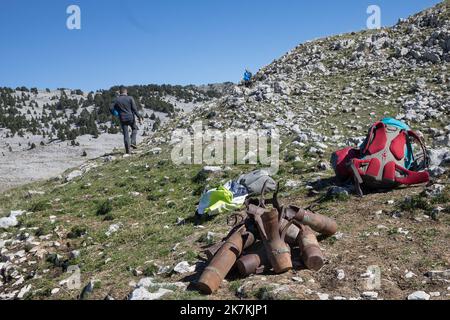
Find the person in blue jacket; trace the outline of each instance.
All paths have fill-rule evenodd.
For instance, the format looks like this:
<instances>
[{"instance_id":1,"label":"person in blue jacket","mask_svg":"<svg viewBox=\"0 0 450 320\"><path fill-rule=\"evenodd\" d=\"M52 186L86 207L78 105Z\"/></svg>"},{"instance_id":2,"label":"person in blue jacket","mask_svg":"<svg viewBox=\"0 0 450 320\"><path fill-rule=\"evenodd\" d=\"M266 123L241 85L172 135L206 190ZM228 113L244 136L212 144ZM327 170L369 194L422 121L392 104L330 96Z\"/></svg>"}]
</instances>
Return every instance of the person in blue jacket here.
<instances>
[{"instance_id":1,"label":"person in blue jacket","mask_svg":"<svg viewBox=\"0 0 450 320\"><path fill-rule=\"evenodd\" d=\"M124 137L125 150L127 154L130 154L130 147L137 150L137 145L136 141L137 135L139 129L136 123L136 116L142 126L143 118L137 109L137 106L133 97L128 96L128 90L124 87L120 87L120 94L113 102L110 107L110 111L112 115L117 115L120 121L122 130ZM132 130L131 136L131 140L130 142L129 126Z\"/></svg>"},{"instance_id":2,"label":"person in blue jacket","mask_svg":"<svg viewBox=\"0 0 450 320\"><path fill-rule=\"evenodd\" d=\"M244 80L244 85L248 87L250 84L253 76L251 72L247 69L246 69L244 73L243 82Z\"/></svg>"}]
</instances>

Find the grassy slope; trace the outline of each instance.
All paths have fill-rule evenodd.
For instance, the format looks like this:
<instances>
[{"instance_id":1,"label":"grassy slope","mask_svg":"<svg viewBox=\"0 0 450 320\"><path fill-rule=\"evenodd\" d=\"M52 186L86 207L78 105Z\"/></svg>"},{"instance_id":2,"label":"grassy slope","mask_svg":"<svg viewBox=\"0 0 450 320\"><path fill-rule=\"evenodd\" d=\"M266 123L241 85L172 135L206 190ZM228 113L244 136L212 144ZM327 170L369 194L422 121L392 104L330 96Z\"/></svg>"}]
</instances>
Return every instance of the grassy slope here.
<instances>
[{"instance_id":1,"label":"grassy slope","mask_svg":"<svg viewBox=\"0 0 450 320\"><path fill-rule=\"evenodd\" d=\"M136 268L150 274L156 270L154 263L161 266L173 266L178 262L185 260L195 263L204 244L198 241L209 231L224 235L228 228L222 215L205 224L206 229L196 228L188 219L194 214L198 193L206 184L213 185L235 176L251 167L236 167L231 171L217 175L207 182L192 182L201 167L193 166L174 167L168 160L169 155L166 150L160 155L139 155L126 159L120 159L93 169L80 179L62 186L60 182L40 183L14 190L0 196L3 214L17 208L37 211L21 219L21 225L14 233L27 232L39 235L51 234L51 240L62 244L59 248L46 248L50 252L55 252L68 259L70 250L81 249L81 257L69 263L81 265L83 284L92 279L101 281L91 298L103 298L108 293L117 298L125 298L130 291L129 282L140 279L132 273ZM385 204L387 200L394 199L400 204L405 195L418 194L423 188L418 187L382 194L375 194L362 199L353 198L329 201L320 205L319 212L335 217L345 237L341 240L329 239L322 243L329 263L322 272L315 274L308 271L300 271L303 277L315 279L326 292L333 291L356 295L359 289L357 283L347 282L341 288L335 281L334 269L346 269L354 282L369 264L379 264L396 286L386 297L401 298L402 291L412 289L410 284L406 285L399 275L406 269L425 272L431 269L445 267L450 264L448 253L444 249L448 243L450 219L448 215L440 222L426 220L420 223L413 219L414 214L408 214L400 219L392 219L389 214L396 208ZM41 279L32 281L33 287L43 289L32 298L48 298L49 290L58 286L58 282L66 277L61 268L55 267L49 262L42 260L30 268L45 276ZM292 174L293 163L284 163L277 179L283 182L289 179L309 181L318 176L331 177L332 173L308 173L311 169L298 169ZM320 196L309 197L306 189L302 186L295 190L285 190L282 194L283 201L306 205ZM239 281L223 289L216 297L233 298ZM124 226L109 238L104 234L112 223L120 223ZM25 196L30 188L45 191L45 195L30 199ZM98 215L98 209L105 201L110 202L112 210L105 215ZM77 230L87 230L86 235L73 239L67 239L68 232ZM189 297L201 298L195 291L178 293L171 298ZM61 291L55 298L75 298L78 293ZM291 274L265 281L277 283L289 282ZM290 297L304 298L302 286L297 286ZM411 232L412 240L397 232L399 226ZM248 298L255 297L265 282L258 280L258 286ZM176 226L178 217L187 218L186 225ZM365 232L381 231L379 236L366 236ZM448 209L448 196L439 200ZM424 210L412 210L420 218ZM52 215L57 217L55 225L49 222ZM384 209L384 213L377 217L374 212ZM387 229L378 230L376 225L385 225ZM180 243L175 252L171 250L176 243ZM130 195L130 192L140 192L139 196ZM170 281L180 280L176 275ZM399 270L391 269L397 265Z\"/></svg>"}]
</instances>

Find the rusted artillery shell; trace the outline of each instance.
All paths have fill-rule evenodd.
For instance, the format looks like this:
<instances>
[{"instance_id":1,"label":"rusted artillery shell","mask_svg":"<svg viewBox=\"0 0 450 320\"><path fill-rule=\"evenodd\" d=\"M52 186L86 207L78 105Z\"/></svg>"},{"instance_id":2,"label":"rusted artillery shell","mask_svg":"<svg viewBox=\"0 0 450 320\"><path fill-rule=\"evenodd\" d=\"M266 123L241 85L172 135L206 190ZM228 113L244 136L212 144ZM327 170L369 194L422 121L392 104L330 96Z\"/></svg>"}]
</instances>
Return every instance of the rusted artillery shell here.
<instances>
[{"instance_id":1,"label":"rusted artillery shell","mask_svg":"<svg viewBox=\"0 0 450 320\"><path fill-rule=\"evenodd\" d=\"M252 232L248 231L244 231L242 232L243 244L243 250L244 250L252 246L255 242L255 236ZM206 255L208 260L211 260L216 254L218 252L225 242L226 241L221 241L208 248L203 251Z\"/></svg>"},{"instance_id":2,"label":"rusted artillery shell","mask_svg":"<svg viewBox=\"0 0 450 320\"><path fill-rule=\"evenodd\" d=\"M266 251L268 258L273 268L275 273L283 273L291 269L292 269L292 264L290 250L289 246L281 239L280 232L280 226L278 222L278 211L274 208L269 211L265 211L261 218L267 239L264 239L263 241Z\"/></svg>"},{"instance_id":3,"label":"rusted artillery shell","mask_svg":"<svg viewBox=\"0 0 450 320\"><path fill-rule=\"evenodd\" d=\"M298 242L302 257L304 263L308 269L316 271L320 270L324 264L324 257L316 237L312 229L308 226L302 225L298 237Z\"/></svg>"},{"instance_id":4,"label":"rusted artillery shell","mask_svg":"<svg viewBox=\"0 0 450 320\"><path fill-rule=\"evenodd\" d=\"M292 224L286 229L284 241L290 245L295 246L298 244L297 239L300 230L296 225ZM280 231L284 230L287 225L289 222L285 219L281 219L280 222Z\"/></svg>"},{"instance_id":5,"label":"rusted artillery shell","mask_svg":"<svg viewBox=\"0 0 450 320\"><path fill-rule=\"evenodd\" d=\"M202 274L197 284L198 289L205 294L211 294L217 291L224 279L235 263L237 259L241 254L243 249L243 240L241 232L236 232L229 238L225 242L206 268Z\"/></svg>"},{"instance_id":6,"label":"rusted artillery shell","mask_svg":"<svg viewBox=\"0 0 450 320\"><path fill-rule=\"evenodd\" d=\"M211 246L204 250L204 252L206 255L208 260L211 260L220 249L223 246L224 242L225 241L221 241Z\"/></svg>"},{"instance_id":7,"label":"rusted artillery shell","mask_svg":"<svg viewBox=\"0 0 450 320\"><path fill-rule=\"evenodd\" d=\"M255 235L251 232L247 230L242 233L243 243L243 250L244 250L250 247L254 244L256 239Z\"/></svg>"},{"instance_id":8,"label":"rusted artillery shell","mask_svg":"<svg viewBox=\"0 0 450 320\"><path fill-rule=\"evenodd\" d=\"M260 271L264 270L269 264L264 245L260 242L253 247L247 254L241 256L236 262L236 266L241 276L244 277L254 274L256 274Z\"/></svg>"},{"instance_id":9,"label":"rusted artillery shell","mask_svg":"<svg viewBox=\"0 0 450 320\"><path fill-rule=\"evenodd\" d=\"M318 214L313 213L294 206L289 206L286 211L286 218L290 220L294 219L301 223L310 227L315 231L322 234L329 236L334 235L337 231L337 226L336 222L332 219L328 217Z\"/></svg>"}]
</instances>

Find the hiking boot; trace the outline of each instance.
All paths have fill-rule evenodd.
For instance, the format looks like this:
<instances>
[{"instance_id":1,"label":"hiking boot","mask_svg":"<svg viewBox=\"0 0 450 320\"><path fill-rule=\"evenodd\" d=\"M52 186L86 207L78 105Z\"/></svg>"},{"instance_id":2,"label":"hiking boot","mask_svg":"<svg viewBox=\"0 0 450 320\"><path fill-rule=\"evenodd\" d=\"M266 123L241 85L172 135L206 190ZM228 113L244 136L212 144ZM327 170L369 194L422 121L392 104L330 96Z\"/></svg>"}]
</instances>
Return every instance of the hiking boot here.
<instances>
[{"instance_id":1,"label":"hiking boot","mask_svg":"<svg viewBox=\"0 0 450 320\"><path fill-rule=\"evenodd\" d=\"M133 144L131 144L131 146L133 149L137 149L138 148L137 145Z\"/></svg>"}]
</instances>

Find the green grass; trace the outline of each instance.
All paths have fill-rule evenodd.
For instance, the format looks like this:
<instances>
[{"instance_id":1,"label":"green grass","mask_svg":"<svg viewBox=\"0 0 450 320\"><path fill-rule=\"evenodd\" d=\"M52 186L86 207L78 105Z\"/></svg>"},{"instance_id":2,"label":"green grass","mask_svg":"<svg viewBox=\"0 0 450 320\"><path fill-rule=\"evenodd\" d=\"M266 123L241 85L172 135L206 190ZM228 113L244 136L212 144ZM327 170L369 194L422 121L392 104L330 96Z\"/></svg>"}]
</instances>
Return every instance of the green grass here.
<instances>
[{"instance_id":1,"label":"green grass","mask_svg":"<svg viewBox=\"0 0 450 320\"><path fill-rule=\"evenodd\" d=\"M110 213L113 209L111 200L105 200L101 202L100 202L96 211L96 214L100 216L104 216Z\"/></svg>"},{"instance_id":2,"label":"green grass","mask_svg":"<svg viewBox=\"0 0 450 320\"><path fill-rule=\"evenodd\" d=\"M238 289L243 285L242 280L234 280L229 283L229 289L230 291L235 293L236 294L238 293Z\"/></svg>"},{"instance_id":3,"label":"green grass","mask_svg":"<svg viewBox=\"0 0 450 320\"><path fill-rule=\"evenodd\" d=\"M421 195L415 195L417 196L413 196L409 197L399 204L399 209L403 211L412 212L413 212L419 209L428 211L432 209L432 207L429 201Z\"/></svg>"},{"instance_id":4,"label":"green grass","mask_svg":"<svg viewBox=\"0 0 450 320\"><path fill-rule=\"evenodd\" d=\"M162 266L173 266L178 262L185 260L192 264L197 262L199 253L195 246L211 244L213 240L207 240L205 231L197 228L189 221L183 225L175 225L179 217L186 219L193 216L199 197L195 192L200 188L215 186L255 168L247 165L232 167L232 171L206 176L201 171L201 166L176 166L165 160L169 158L168 149L159 156L147 155L118 160L95 168L85 174L82 178L64 185L57 181L37 183L31 186L46 192L29 200L25 195L30 186L18 188L0 196L3 211L26 209L31 210L32 214L20 217L21 225L27 228L38 228L32 232L37 236L51 235L52 239L61 242L70 242L70 250L81 250L81 256L75 261L69 261L80 265L83 281L88 281L93 275L102 282L102 287L107 288L110 282L114 282L113 289L121 291L129 291L128 282L135 278L129 270L139 268L143 271L145 276L154 276L157 270L153 263ZM219 216L205 223L207 230L219 234L226 234L228 229L225 216ZM57 277L48 274L48 280L37 298L48 298L48 289L53 289L66 276L59 271ZM37 265L37 271L41 272L50 266L57 267L61 261L69 260L68 252L60 252L61 258L57 262L54 256L49 256L50 262ZM105 233L112 223L119 223L122 227L109 237ZM276 179L285 180L289 174L282 169ZM61 291L58 297L73 298L67 293ZM64 238L60 239L54 231L56 226ZM129 171L125 174L117 174L124 166ZM55 225L49 221L52 215L57 217ZM175 253L171 251L176 242L180 244ZM138 191L141 195L132 195ZM199 298L194 293L193 298Z\"/></svg>"},{"instance_id":5,"label":"green grass","mask_svg":"<svg viewBox=\"0 0 450 320\"><path fill-rule=\"evenodd\" d=\"M40 212L45 211L51 208L51 204L47 201L46 200L42 200L34 203L33 202L29 209L29 211L34 212Z\"/></svg>"},{"instance_id":6,"label":"green grass","mask_svg":"<svg viewBox=\"0 0 450 320\"><path fill-rule=\"evenodd\" d=\"M253 295L254 297L259 300L276 300L276 298L274 294L273 293L273 287L271 286L264 286L259 288L253 293Z\"/></svg>"}]
</instances>

